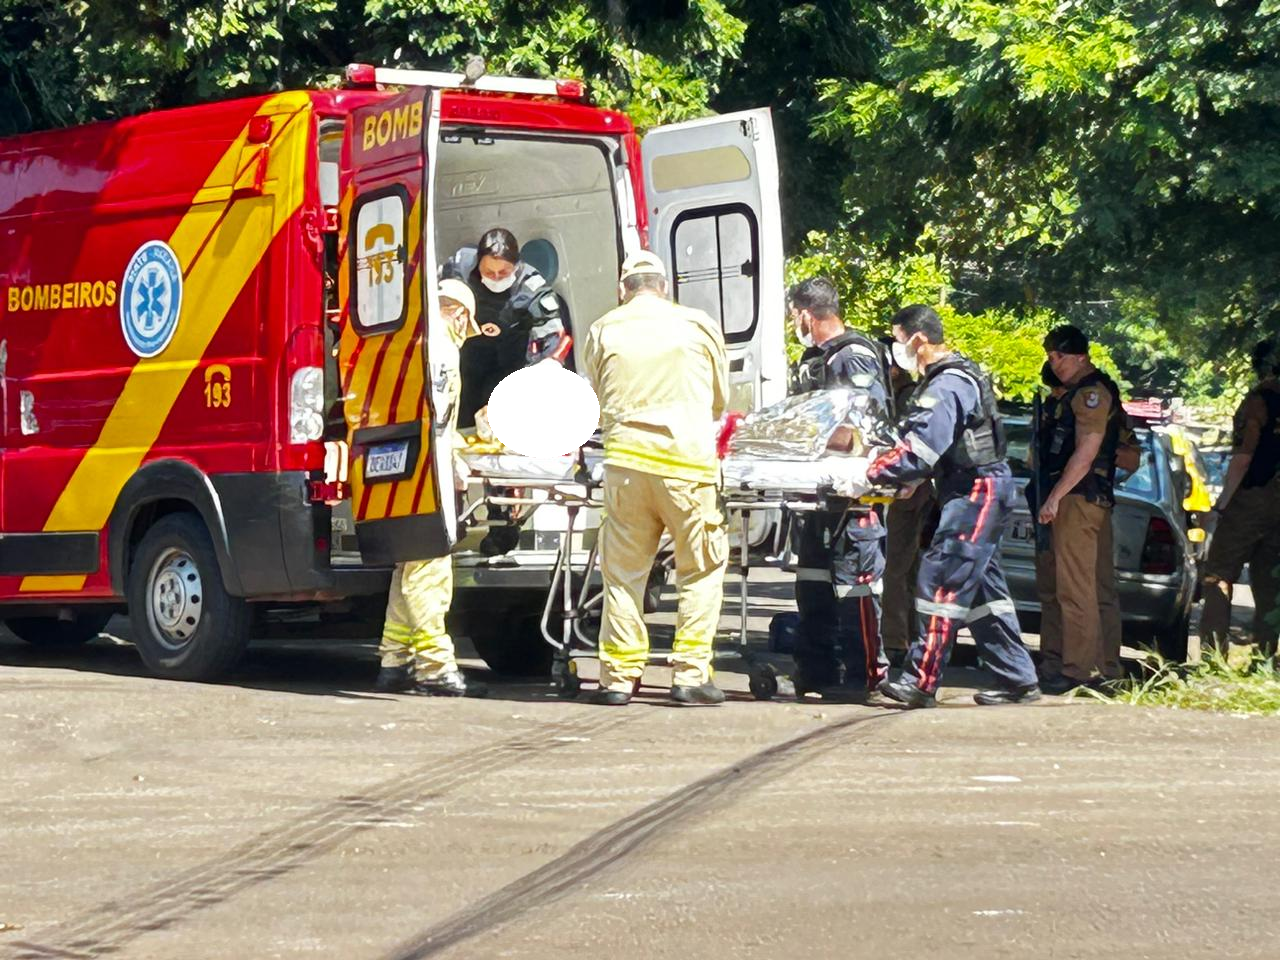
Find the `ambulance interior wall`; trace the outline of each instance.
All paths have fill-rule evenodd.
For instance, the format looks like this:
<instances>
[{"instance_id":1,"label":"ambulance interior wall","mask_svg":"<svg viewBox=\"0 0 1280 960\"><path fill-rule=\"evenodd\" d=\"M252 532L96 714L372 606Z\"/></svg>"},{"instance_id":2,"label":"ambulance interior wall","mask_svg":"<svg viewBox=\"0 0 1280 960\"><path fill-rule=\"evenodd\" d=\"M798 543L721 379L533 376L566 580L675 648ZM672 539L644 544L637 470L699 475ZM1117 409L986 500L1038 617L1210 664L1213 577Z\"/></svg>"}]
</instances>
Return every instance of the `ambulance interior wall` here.
<instances>
[{"instance_id":1,"label":"ambulance interior wall","mask_svg":"<svg viewBox=\"0 0 1280 960\"><path fill-rule=\"evenodd\" d=\"M581 343L591 322L617 305L617 289L619 232L611 166L602 148L592 143L548 139L498 138L486 145L464 137L459 143L441 142L437 160L436 225L437 256L442 263L461 246L476 243L485 230L500 225L512 231L522 247L537 238L550 241L560 264L552 285L567 306L572 335Z\"/></svg>"}]
</instances>

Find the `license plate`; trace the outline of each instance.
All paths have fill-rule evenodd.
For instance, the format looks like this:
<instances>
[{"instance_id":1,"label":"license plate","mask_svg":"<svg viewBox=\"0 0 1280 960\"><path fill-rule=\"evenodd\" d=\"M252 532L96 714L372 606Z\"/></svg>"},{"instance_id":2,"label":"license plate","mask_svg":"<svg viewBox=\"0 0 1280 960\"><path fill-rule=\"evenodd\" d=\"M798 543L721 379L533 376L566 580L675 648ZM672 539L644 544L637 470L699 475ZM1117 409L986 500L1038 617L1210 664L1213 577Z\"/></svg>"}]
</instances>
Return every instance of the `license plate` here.
<instances>
[{"instance_id":1,"label":"license plate","mask_svg":"<svg viewBox=\"0 0 1280 960\"><path fill-rule=\"evenodd\" d=\"M364 476L366 480L375 480L382 477L397 476L405 472L408 452L408 440L370 447L365 458Z\"/></svg>"}]
</instances>

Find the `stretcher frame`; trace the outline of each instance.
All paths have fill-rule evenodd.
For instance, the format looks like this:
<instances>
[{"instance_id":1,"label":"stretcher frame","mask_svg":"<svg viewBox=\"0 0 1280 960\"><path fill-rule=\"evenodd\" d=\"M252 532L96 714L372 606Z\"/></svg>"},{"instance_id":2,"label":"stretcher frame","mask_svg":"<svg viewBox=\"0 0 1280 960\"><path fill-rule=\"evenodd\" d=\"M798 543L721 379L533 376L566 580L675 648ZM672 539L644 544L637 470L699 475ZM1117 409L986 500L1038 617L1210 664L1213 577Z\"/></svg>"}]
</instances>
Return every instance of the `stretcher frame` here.
<instances>
[{"instance_id":1,"label":"stretcher frame","mask_svg":"<svg viewBox=\"0 0 1280 960\"><path fill-rule=\"evenodd\" d=\"M564 507L567 520L560 537L539 625L542 638L553 650L551 680L559 697L574 700L581 692L582 682L577 671L577 660L599 658L598 641L583 630L583 623L603 602L603 587L592 592L593 578L600 566L599 538L591 545L581 570L575 570L573 539L579 513L585 509L603 509L601 481L593 479L579 450L572 479L521 477L473 473L467 485L480 488L480 494L459 518L459 524L483 506L529 506L523 521L544 504ZM738 576L738 626L735 643L727 649L721 644L713 648L713 660L739 660L745 665L751 694L758 700L795 696L790 679L750 649L748 639L751 551L749 536L750 514L759 511L806 513L824 509L834 492L819 490L809 493L761 489L744 484L720 491L727 521L739 524ZM855 499L839 498L854 516L868 514L876 504L890 502L886 496L867 496ZM671 654L649 652L649 664L668 664ZM552 631L552 617L560 616L560 636ZM517 491L542 491L541 498ZM574 577L582 578L575 595Z\"/></svg>"}]
</instances>

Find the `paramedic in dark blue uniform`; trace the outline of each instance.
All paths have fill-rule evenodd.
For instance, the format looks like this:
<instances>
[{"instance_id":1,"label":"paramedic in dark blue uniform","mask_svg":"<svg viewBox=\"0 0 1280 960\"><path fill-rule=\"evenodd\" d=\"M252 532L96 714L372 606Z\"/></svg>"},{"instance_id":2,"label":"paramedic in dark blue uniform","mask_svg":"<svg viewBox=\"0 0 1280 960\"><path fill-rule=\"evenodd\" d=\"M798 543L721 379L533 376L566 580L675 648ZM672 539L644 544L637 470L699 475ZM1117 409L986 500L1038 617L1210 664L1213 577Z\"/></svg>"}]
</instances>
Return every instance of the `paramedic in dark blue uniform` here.
<instances>
[{"instance_id":1,"label":"paramedic in dark blue uniform","mask_svg":"<svg viewBox=\"0 0 1280 960\"><path fill-rule=\"evenodd\" d=\"M473 427L476 413L486 406L494 388L503 378L527 365L557 354L565 334L558 298L543 276L533 267L521 261L517 240L511 232L498 226L485 232L476 246L462 247L443 265L442 278L457 278L468 284L476 298L476 318L482 334L465 342L461 356L462 394L459 409L459 427Z\"/></svg>"},{"instance_id":2,"label":"paramedic in dark blue uniform","mask_svg":"<svg viewBox=\"0 0 1280 960\"><path fill-rule=\"evenodd\" d=\"M497 226L485 232L476 246L466 246L457 251L442 267L442 279L456 278L466 283L476 297L476 320L482 335L470 338L462 347L460 361L462 387L458 415L458 428L474 427L477 413L486 407L495 387L509 374L548 357L562 360L567 344L558 298L543 276L533 267L521 260L517 238L508 230ZM492 556L508 553L519 544L519 527L511 523L510 507L488 507L489 531L479 546L483 555Z\"/></svg>"},{"instance_id":3,"label":"paramedic in dark blue uniform","mask_svg":"<svg viewBox=\"0 0 1280 960\"><path fill-rule=\"evenodd\" d=\"M798 697L810 693L833 695L842 684L847 688L873 690L887 674L888 663L883 650L880 626L885 527L875 512L859 516L850 512L848 500L829 500L832 509L803 514L798 519L798 561L795 594L800 618L794 655L796 662L795 686ZM797 383L800 392L846 388L868 393L888 417L890 409L887 366L878 342L845 326L839 314L839 299L834 285L825 278L813 278L791 289L788 300L797 335L806 348Z\"/></svg>"},{"instance_id":4,"label":"paramedic in dark blue uniform","mask_svg":"<svg viewBox=\"0 0 1280 960\"><path fill-rule=\"evenodd\" d=\"M937 687L959 628L968 626L988 669L997 677L999 688L975 694L975 701L984 705L1029 702L1040 697L1034 665L1021 641L1018 620L997 555L1005 523L1019 493L1005 458L1005 438L990 380L976 364L946 348L941 320L931 308L917 305L904 308L893 318L894 356L904 369L920 371L921 381L901 422L901 442L871 463L866 477L872 484L910 491L915 484L933 477L941 510L941 520L920 566L916 590L917 634L899 680L880 683L881 694L910 708L934 706Z\"/></svg>"}]
</instances>

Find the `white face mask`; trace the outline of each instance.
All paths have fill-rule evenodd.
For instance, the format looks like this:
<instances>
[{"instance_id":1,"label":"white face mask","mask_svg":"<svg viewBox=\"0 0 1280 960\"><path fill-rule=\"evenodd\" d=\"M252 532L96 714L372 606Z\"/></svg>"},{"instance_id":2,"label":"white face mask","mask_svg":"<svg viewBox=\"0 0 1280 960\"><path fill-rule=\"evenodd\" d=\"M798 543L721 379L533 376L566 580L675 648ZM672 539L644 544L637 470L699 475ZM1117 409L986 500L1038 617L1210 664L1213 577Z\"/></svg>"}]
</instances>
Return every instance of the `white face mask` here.
<instances>
[{"instance_id":1,"label":"white face mask","mask_svg":"<svg viewBox=\"0 0 1280 960\"><path fill-rule=\"evenodd\" d=\"M911 374L918 374L918 353L911 348L909 344L895 341L892 347L892 352L895 363L901 368Z\"/></svg>"},{"instance_id":2,"label":"white face mask","mask_svg":"<svg viewBox=\"0 0 1280 960\"><path fill-rule=\"evenodd\" d=\"M793 327L800 344L806 348L812 348L815 344L811 328L807 329L803 329L798 319L793 319Z\"/></svg>"},{"instance_id":3,"label":"white face mask","mask_svg":"<svg viewBox=\"0 0 1280 960\"><path fill-rule=\"evenodd\" d=\"M483 285L492 292L497 293L505 292L512 287L516 279L514 271L506 277L500 280L495 280L485 276L481 278Z\"/></svg>"}]
</instances>

